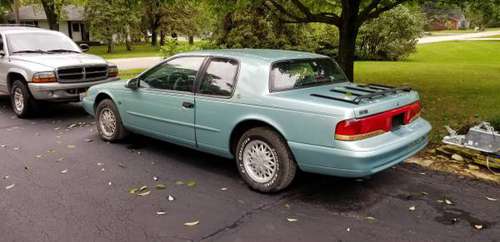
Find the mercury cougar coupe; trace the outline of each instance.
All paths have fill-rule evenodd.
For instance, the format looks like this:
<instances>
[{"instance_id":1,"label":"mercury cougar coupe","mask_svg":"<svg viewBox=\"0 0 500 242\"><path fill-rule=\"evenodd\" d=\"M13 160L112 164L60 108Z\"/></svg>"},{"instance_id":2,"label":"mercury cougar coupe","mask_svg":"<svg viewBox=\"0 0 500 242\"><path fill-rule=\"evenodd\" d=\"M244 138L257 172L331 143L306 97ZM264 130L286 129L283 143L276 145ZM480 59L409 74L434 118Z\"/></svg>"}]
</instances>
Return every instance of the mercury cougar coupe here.
<instances>
[{"instance_id":1,"label":"mercury cougar coupe","mask_svg":"<svg viewBox=\"0 0 500 242\"><path fill-rule=\"evenodd\" d=\"M275 192L286 188L294 179L297 169L309 172L345 177L364 177L381 171L402 162L425 147L431 127L427 121L420 117L421 106L418 93L407 87L398 88L374 84L355 84L350 82L334 60L326 56L301 52L274 50L235 49L231 50L198 51L175 55L127 82L120 81L93 86L82 97L83 105L87 112L96 116L98 130L102 139L113 142L121 140L130 132L137 133L236 160L241 177L252 188L261 192Z\"/></svg>"}]
</instances>

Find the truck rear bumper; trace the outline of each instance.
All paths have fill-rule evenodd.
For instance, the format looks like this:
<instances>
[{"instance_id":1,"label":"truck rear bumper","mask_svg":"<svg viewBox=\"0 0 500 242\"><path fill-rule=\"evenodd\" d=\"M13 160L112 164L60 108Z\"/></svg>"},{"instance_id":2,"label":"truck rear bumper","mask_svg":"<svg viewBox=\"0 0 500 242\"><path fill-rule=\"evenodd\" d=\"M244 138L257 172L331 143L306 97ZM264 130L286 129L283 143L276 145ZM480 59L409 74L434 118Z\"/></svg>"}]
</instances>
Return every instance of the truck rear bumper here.
<instances>
[{"instance_id":1,"label":"truck rear bumper","mask_svg":"<svg viewBox=\"0 0 500 242\"><path fill-rule=\"evenodd\" d=\"M119 78L107 78L109 79L98 81L93 82L75 83L69 83L65 84L61 83L29 83L28 85L31 93L36 100L50 101L57 102L78 102L80 99L80 93L86 92L88 88L94 85L105 83L113 81L119 80Z\"/></svg>"},{"instance_id":2,"label":"truck rear bumper","mask_svg":"<svg viewBox=\"0 0 500 242\"><path fill-rule=\"evenodd\" d=\"M375 146L371 149L364 148L359 150L353 149L349 150L330 147L318 146L299 143L289 142L290 147L301 169L308 172L345 177L361 177L368 176L389 168L401 162L414 155L425 147L428 143L428 134L431 129L431 125L426 121L420 118L414 122L413 126L400 131L398 134L387 134L386 143Z\"/></svg>"}]
</instances>

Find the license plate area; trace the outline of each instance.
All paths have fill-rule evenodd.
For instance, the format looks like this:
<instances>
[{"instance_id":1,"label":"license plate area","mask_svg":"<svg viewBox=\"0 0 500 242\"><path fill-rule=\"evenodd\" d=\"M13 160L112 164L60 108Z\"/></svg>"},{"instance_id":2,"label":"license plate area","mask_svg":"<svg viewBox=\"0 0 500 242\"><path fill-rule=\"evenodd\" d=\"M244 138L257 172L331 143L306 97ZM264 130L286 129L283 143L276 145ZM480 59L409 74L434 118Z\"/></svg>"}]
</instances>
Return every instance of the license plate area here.
<instances>
[{"instance_id":1,"label":"license plate area","mask_svg":"<svg viewBox=\"0 0 500 242\"><path fill-rule=\"evenodd\" d=\"M392 117L392 131L400 129L403 124L404 126L404 113L403 113L396 115Z\"/></svg>"}]
</instances>

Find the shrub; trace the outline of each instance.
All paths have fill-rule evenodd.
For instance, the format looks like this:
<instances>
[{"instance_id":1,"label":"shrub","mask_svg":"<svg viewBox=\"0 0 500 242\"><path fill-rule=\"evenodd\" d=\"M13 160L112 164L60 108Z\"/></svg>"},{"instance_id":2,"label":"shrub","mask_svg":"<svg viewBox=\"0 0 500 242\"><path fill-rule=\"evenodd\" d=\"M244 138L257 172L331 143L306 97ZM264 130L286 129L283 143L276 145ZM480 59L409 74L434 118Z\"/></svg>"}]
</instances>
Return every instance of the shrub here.
<instances>
[{"instance_id":1,"label":"shrub","mask_svg":"<svg viewBox=\"0 0 500 242\"><path fill-rule=\"evenodd\" d=\"M189 44L188 42L180 41L173 39L169 39L165 41L165 44L161 47L162 57L167 58L174 55L178 53L193 51L205 49L213 49L218 47L212 43L208 41L202 41L196 42L193 44Z\"/></svg>"},{"instance_id":2,"label":"shrub","mask_svg":"<svg viewBox=\"0 0 500 242\"><path fill-rule=\"evenodd\" d=\"M418 11L413 11L403 6L400 6L383 14L378 18L371 21L362 26L359 33L357 42L358 46L358 57L362 59L379 60L400 60L407 57L410 54L416 51L416 46L418 39L423 33L424 19L422 14Z\"/></svg>"}]
</instances>

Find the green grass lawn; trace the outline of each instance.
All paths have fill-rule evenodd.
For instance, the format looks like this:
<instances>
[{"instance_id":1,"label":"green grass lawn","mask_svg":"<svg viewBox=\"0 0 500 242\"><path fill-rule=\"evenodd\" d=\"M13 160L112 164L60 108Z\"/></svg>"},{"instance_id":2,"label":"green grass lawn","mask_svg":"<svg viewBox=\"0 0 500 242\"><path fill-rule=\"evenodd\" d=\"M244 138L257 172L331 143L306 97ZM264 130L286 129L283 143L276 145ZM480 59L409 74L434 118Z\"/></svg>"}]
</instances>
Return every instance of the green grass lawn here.
<instances>
[{"instance_id":1,"label":"green grass lawn","mask_svg":"<svg viewBox=\"0 0 500 242\"><path fill-rule=\"evenodd\" d=\"M405 61L399 62L357 62L355 66L355 78L357 82L370 83L379 83L393 85L408 85L419 91L424 107L423 116L433 124L432 141L437 143L446 132L443 126L448 124L455 128L474 122L478 119L492 121L500 125L500 41L463 41L461 42L445 42L418 46L418 51Z\"/></svg>"},{"instance_id":2,"label":"green grass lawn","mask_svg":"<svg viewBox=\"0 0 500 242\"><path fill-rule=\"evenodd\" d=\"M113 53L107 53L107 46L91 46L91 47L88 53L100 56L106 59L119 58L147 57L154 56L161 56L160 47L152 47L148 44L142 44L140 45L134 45L132 51L127 51L125 45L118 45L114 47Z\"/></svg>"},{"instance_id":3,"label":"green grass lawn","mask_svg":"<svg viewBox=\"0 0 500 242\"><path fill-rule=\"evenodd\" d=\"M143 69L132 69L130 70L120 70L119 77L123 80L127 80L137 76L139 74L145 70Z\"/></svg>"}]
</instances>

